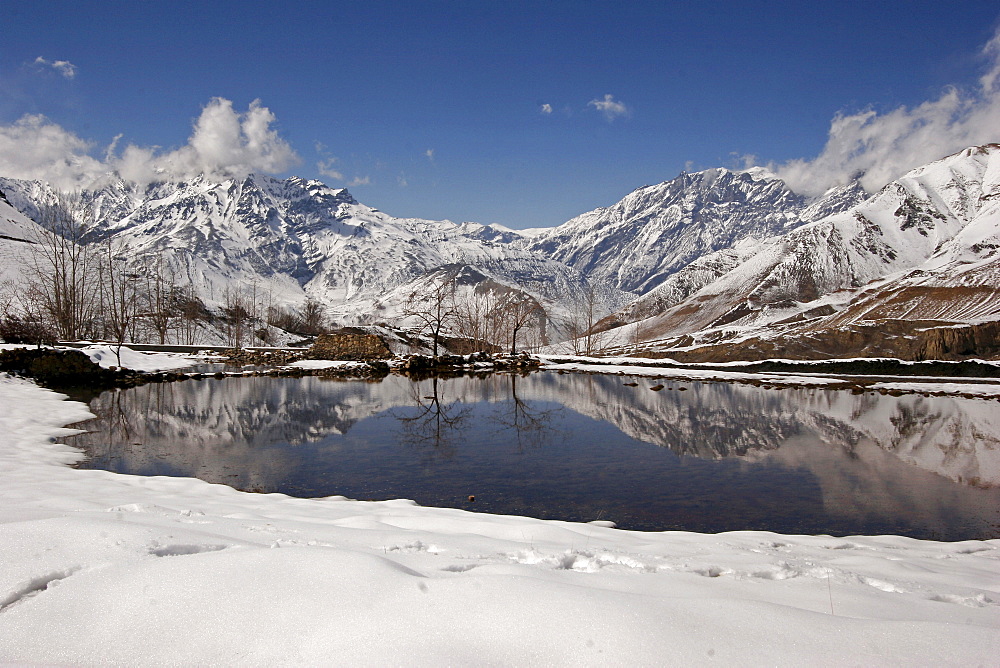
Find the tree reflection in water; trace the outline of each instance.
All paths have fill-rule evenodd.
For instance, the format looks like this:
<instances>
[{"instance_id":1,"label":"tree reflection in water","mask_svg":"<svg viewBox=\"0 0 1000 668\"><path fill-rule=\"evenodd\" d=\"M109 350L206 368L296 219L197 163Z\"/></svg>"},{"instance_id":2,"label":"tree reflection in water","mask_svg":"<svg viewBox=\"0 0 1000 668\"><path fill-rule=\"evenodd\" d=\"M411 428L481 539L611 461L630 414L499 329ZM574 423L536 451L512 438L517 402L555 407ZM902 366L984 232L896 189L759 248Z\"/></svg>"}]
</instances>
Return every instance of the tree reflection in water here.
<instances>
[{"instance_id":1,"label":"tree reflection in water","mask_svg":"<svg viewBox=\"0 0 1000 668\"><path fill-rule=\"evenodd\" d=\"M559 415L562 408L548 408L542 403L537 404L524 400L518 393L518 384L521 374L509 374L510 388L509 401L499 402L491 418L503 428L512 431L518 453L530 448L540 448L552 442L559 433L552 424Z\"/></svg>"},{"instance_id":2,"label":"tree reflection in water","mask_svg":"<svg viewBox=\"0 0 1000 668\"><path fill-rule=\"evenodd\" d=\"M393 409L390 413L399 421L402 442L412 445L433 446L437 456L450 457L454 455L456 444L475 437L478 430L489 429L503 433L517 452L543 447L559 434L550 422L561 409L524 400L518 393L518 382L524 374L511 373L493 375L490 404L493 409L483 414L476 414L472 405L456 395L466 387L466 383L451 383L436 376L411 386L410 396L412 404L404 408ZM509 391L504 392L503 385L509 386Z\"/></svg>"},{"instance_id":3,"label":"tree reflection in water","mask_svg":"<svg viewBox=\"0 0 1000 668\"><path fill-rule=\"evenodd\" d=\"M470 417L471 409L463 405L457 400L448 401L444 395L444 389L438 375L431 378L431 394L422 395L423 387L420 383L413 383L410 392L412 404L406 412L395 408L392 412L401 425L402 442L414 445L430 445L436 450L438 456L449 457L454 454L455 443Z\"/></svg>"},{"instance_id":4,"label":"tree reflection in water","mask_svg":"<svg viewBox=\"0 0 1000 668\"><path fill-rule=\"evenodd\" d=\"M663 391L649 392L650 381L627 387L619 376L495 375L484 378L430 378L417 382L393 375L380 382L262 377L160 384L104 393L90 403L97 419L82 425L93 432L71 439L90 456L82 466L143 475L193 476L251 491L278 491L299 496L345 495L355 498L411 498L422 504L463 506L468 494L477 493L476 510L584 520L603 515L629 528L719 530L754 528L813 533L902 533L919 537L956 539L1000 535L1000 416L990 401L909 395L897 397L811 389L779 391L725 383L666 383Z\"/></svg>"}]
</instances>

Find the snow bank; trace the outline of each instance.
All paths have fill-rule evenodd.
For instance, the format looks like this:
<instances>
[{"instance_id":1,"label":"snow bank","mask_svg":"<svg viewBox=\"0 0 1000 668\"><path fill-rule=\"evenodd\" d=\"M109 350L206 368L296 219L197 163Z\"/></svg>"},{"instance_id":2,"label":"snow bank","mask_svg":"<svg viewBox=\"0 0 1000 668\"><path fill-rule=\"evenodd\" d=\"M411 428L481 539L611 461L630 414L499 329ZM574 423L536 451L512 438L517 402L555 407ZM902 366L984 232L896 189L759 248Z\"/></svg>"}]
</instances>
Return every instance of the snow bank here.
<instances>
[{"instance_id":1,"label":"snow bank","mask_svg":"<svg viewBox=\"0 0 1000 668\"><path fill-rule=\"evenodd\" d=\"M358 502L338 497L312 500L246 493L192 479L130 476L66 467L79 455L55 441L70 432L63 426L88 416L84 406L20 380L0 376L0 663L94 664L604 665L966 665L995 664L1000 652L1000 540L938 543L891 536L838 538L746 532L715 534L626 532L598 526L418 507L408 501Z\"/></svg>"},{"instance_id":2,"label":"snow bank","mask_svg":"<svg viewBox=\"0 0 1000 668\"><path fill-rule=\"evenodd\" d=\"M348 369L368 366L364 362L352 361L322 360L316 360L308 359L306 360L300 360L286 365L287 367L313 370L317 370L333 368Z\"/></svg>"},{"instance_id":3,"label":"snow bank","mask_svg":"<svg viewBox=\"0 0 1000 668\"><path fill-rule=\"evenodd\" d=\"M88 355L92 361L105 368L118 367L133 369L138 371L153 372L173 370L191 366L194 362L189 354L177 353L150 353L134 351L126 346L121 347L120 354L117 345L96 344L81 348L82 352Z\"/></svg>"},{"instance_id":4,"label":"snow bank","mask_svg":"<svg viewBox=\"0 0 1000 668\"><path fill-rule=\"evenodd\" d=\"M93 362L105 368L120 367L146 372L156 372L174 370L192 366L205 356L195 358L188 354L180 353L149 353L136 351L126 346L121 346L119 359L118 346L106 344L92 344L77 348L59 348L63 350L78 349L88 355ZM36 347L33 345L0 343L0 351Z\"/></svg>"}]
</instances>

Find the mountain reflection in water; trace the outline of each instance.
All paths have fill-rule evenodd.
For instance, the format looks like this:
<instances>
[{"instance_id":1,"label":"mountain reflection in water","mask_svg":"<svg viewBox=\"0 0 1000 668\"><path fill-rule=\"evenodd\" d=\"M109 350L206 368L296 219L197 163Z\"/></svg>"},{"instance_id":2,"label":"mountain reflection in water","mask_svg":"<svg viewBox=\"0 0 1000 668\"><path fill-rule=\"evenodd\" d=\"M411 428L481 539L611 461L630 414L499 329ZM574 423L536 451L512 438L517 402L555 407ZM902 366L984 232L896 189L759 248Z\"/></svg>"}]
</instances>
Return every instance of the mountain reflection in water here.
<instances>
[{"instance_id":1,"label":"mountain reflection in water","mask_svg":"<svg viewBox=\"0 0 1000 668\"><path fill-rule=\"evenodd\" d=\"M667 382L663 391L650 391L650 380L631 387L619 376L540 374L523 377L512 375L415 381L392 375L381 381L259 377L149 385L104 393L90 403L97 419L83 424L90 432L69 440L90 456L81 466L142 475L192 476L246 490L310 497L340 495L362 499L411 498L422 504L568 520L611 519L624 529L713 531L763 529L787 533L867 534L890 533L947 540L1000 537L1000 415L993 400L911 396L895 397L806 388L778 390L728 383Z\"/></svg>"}]
</instances>

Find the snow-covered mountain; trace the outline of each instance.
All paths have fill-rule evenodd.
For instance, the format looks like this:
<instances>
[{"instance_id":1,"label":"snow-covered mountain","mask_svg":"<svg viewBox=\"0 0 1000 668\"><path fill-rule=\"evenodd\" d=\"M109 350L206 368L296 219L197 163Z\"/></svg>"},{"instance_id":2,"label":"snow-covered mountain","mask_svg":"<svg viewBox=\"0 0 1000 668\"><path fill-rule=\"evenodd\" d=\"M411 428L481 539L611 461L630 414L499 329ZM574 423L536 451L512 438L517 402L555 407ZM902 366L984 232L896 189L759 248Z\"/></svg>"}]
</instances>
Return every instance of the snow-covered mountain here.
<instances>
[{"instance_id":1,"label":"snow-covered mountain","mask_svg":"<svg viewBox=\"0 0 1000 668\"><path fill-rule=\"evenodd\" d=\"M36 240L41 237L42 231L36 223L21 212L9 201L5 193L0 188L0 310L13 300L15 288L24 280L24 273L30 264L30 248Z\"/></svg>"},{"instance_id":2,"label":"snow-covered mountain","mask_svg":"<svg viewBox=\"0 0 1000 668\"><path fill-rule=\"evenodd\" d=\"M399 320L406 299L442 280L455 280L459 292L467 295L488 290L520 293L544 306L551 341L579 330L581 305L595 302L598 316L618 309L600 324L618 343L654 340L659 348L674 351L715 343L713 357L783 354L802 356L893 352L874 348L842 334L866 329L868 338L892 329L901 339L915 334L909 330L974 325L1000 320L1000 144L974 147L914 170L871 196L855 181L810 200L791 191L784 182L764 169L711 169L636 190L614 205L581 215L555 228L522 233L497 226L393 217L356 201L349 192L306 179L257 176L219 182L200 177L184 183L161 183L142 188L119 180L81 195L80 204L95 222L88 236L93 240L112 238L140 257L160 259L179 283L191 284L208 305L221 306L227 291L252 289L261 301L296 306L309 297L323 304L332 318L345 323ZM1 207L14 212L3 229L22 229L54 195L45 183L0 179ZM838 350L815 341L833 334L843 339ZM733 347L754 338L753 349Z\"/></svg>"},{"instance_id":3,"label":"snow-covered mountain","mask_svg":"<svg viewBox=\"0 0 1000 668\"><path fill-rule=\"evenodd\" d=\"M252 286L259 298L280 305L300 305L308 296L322 303L333 318L348 322L395 319L400 314L401 302L443 266L464 277L466 290L482 284L526 293L543 305L556 332L571 304L589 290L587 280L575 269L509 242L521 239L513 232L477 224L395 218L356 201L346 189L331 189L320 182L296 178L282 180L256 175L220 183L203 178L181 183L158 183L143 189L120 180L98 190L82 193L82 205L96 222L87 236L92 242L112 238L139 257L163 259L177 282L191 284L207 304L221 304L228 289ZM38 214L38 206L54 197L50 188L44 183L0 179L0 186L27 215ZM603 290L611 305L623 305L627 300L615 290Z\"/></svg>"},{"instance_id":4,"label":"snow-covered mountain","mask_svg":"<svg viewBox=\"0 0 1000 668\"><path fill-rule=\"evenodd\" d=\"M1000 144L968 149L912 171L848 210L828 215L765 239L744 237L728 248L700 256L606 322L607 326L640 321L647 338L685 337L674 341L687 347L699 343L739 340L751 334L762 338L839 329L875 323L924 321L924 327L985 322L1000 319Z\"/></svg>"},{"instance_id":5,"label":"snow-covered mountain","mask_svg":"<svg viewBox=\"0 0 1000 668\"><path fill-rule=\"evenodd\" d=\"M762 239L785 233L809 221L851 207L865 195L857 183L830 192L813 204L792 192L780 179L760 168L736 172L720 168L690 174L683 173L674 179L657 185L639 188L613 206L588 212L531 239L531 248L580 270L596 282L608 284L637 295L645 294L691 263L710 253L730 248L747 239Z\"/></svg>"}]
</instances>

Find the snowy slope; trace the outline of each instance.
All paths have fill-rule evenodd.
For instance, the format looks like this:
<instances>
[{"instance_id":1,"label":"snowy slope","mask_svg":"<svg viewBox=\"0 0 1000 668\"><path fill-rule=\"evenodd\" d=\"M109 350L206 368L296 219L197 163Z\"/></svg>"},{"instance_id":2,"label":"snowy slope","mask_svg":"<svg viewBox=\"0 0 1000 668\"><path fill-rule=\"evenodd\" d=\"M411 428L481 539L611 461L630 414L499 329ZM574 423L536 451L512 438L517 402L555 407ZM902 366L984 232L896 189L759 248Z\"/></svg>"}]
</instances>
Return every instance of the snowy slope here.
<instances>
[{"instance_id":1,"label":"snowy slope","mask_svg":"<svg viewBox=\"0 0 1000 668\"><path fill-rule=\"evenodd\" d=\"M22 242L31 242L37 240L40 230L35 222L16 209L9 200L4 192L0 189L0 240Z\"/></svg>"},{"instance_id":2,"label":"snowy slope","mask_svg":"<svg viewBox=\"0 0 1000 668\"><path fill-rule=\"evenodd\" d=\"M747 328L758 330L804 314L813 327L843 326L848 323L896 318L969 322L996 319L1000 311L997 302L1000 274L1000 147L993 145L966 150L911 172L848 211L836 213L760 241L744 239L732 248L700 257L615 317L615 323L645 319L649 334L658 337L725 329L734 334Z\"/></svg>"},{"instance_id":3,"label":"snowy slope","mask_svg":"<svg viewBox=\"0 0 1000 668\"><path fill-rule=\"evenodd\" d=\"M254 176L220 183L200 177L184 183L158 183L144 189L119 181L98 191L83 193L84 204L98 218L89 240L115 239L138 256L164 261L176 282L192 284L206 303L219 306L228 289L252 289L262 302L298 306L309 295L325 305L329 314L341 321L392 320L400 314L400 295L412 293L426 276L443 266L472 268L472 274L531 295L544 305L557 330L571 304L588 290L588 283L579 272L511 243L522 238L510 230L475 224L395 218L357 202L345 189L331 189L319 181ZM26 212L53 195L44 184L0 179L0 187L16 193L16 200ZM610 306L619 307L628 299L617 290L600 290Z\"/></svg>"},{"instance_id":4,"label":"snowy slope","mask_svg":"<svg viewBox=\"0 0 1000 668\"><path fill-rule=\"evenodd\" d=\"M32 244L41 237L42 231L34 222L15 208L7 198L4 192L0 189L0 308L6 306L7 300L13 298L15 286L22 285L24 278L24 272L31 263Z\"/></svg>"},{"instance_id":5,"label":"snowy slope","mask_svg":"<svg viewBox=\"0 0 1000 668\"><path fill-rule=\"evenodd\" d=\"M588 212L529 240L531 248L580 270L592 279L638 294L645 294L691 263L712 252L730 248L747 239L763 239L787 232L817 217L845 209L857 202L864 192L855 184L832 191L811 205L804 198L794 193L779 179L759 168L737 172L719 168L691 174L683 173L671 181L638 189L613 206Z\"/></svg>"}]
</instances>

